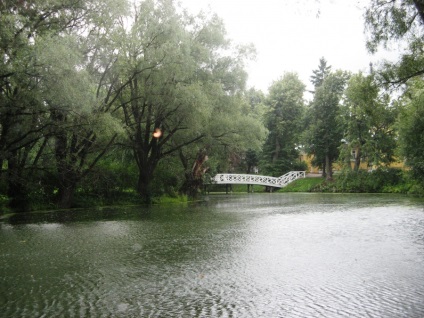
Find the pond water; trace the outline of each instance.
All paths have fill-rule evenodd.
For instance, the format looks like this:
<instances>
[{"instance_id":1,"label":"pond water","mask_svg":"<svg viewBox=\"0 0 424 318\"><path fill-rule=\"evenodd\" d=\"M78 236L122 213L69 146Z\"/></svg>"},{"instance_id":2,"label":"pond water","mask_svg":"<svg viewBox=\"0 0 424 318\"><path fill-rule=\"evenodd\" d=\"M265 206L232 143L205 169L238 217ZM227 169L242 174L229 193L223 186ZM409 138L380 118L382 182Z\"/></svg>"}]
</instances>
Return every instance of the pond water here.
<instances>
[{"instance_id":1,"label":"pond water","mask_svg":"<svg viewBox=\"0 0 424 318\"><path fill-rule=\"evenodd\" d=\"M298 194L275 193L242 195L210 195L204 203L143 207L110 208L15 215L0 221L0 317L386 317L424 317L424 201L403 196L382 195Z\"/></svg>"}]
</instances>

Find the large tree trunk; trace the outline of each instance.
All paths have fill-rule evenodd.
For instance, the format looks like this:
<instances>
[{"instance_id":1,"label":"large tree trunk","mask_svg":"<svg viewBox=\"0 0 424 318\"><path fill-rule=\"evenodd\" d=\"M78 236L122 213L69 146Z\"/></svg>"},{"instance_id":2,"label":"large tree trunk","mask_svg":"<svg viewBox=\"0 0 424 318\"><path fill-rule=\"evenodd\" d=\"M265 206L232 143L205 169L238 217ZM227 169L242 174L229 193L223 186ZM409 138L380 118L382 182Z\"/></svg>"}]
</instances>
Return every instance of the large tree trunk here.
<instances>
[{"instance_id":1,"label":"large tree trunk","mask_svg":"<svg viewBox=\"0 0 424 318\"><path fill-rule=\"evenodd\" d=\"M357 172L359 170L361 162L361 151L360 147L357 147L355 153L355 160L354 171Z\"/></svg>"},{"instance_id":2,"label":"large tree trunk","mask_svg":"<svg viewBox=\"0 0 424 318\"><path fill-rule=\"evenodd\" d=\"M197 157L190 171L186 169L185 178L185 182L181 188L181 192L188 195L191 198L196 198L199 194L203 185L203 177L208 168L204 168L204 163L208 160L208 156L206 154L206 150L203 149L198 152ZM180 151L180 157L183 162L183 158L184 159L182 154Z\"/></svg>"},{"instance_id":3,"label":"large tree trunk","mask_svg":"<svg viewBox=\"0 0 424 318\"><path fill-rule=\"evenodd\" d=\"M151 187L154 172L159 161L160 154L160 150L157 140L153 140L151 144L146 146L145 148L141 146L141 141L134 151L139 172L138 179L137 187L137 191L140 196L145 203L151 203L152 197L153 195Z\"/></svg>"},{"instance_id":4,"label":"large tree trunk","mask_svg":"<svg viewBox=\"0 0 424 318\"><path fill-rule=\"evenodd\" d=\"M26 186L22 181L23 180L18 180L14 178L9 178L8 187L8 195L10 199L9 203L9 207L15 212L25 212L30 210L30 207L28 195L28 190Z\"/></svg>"},{"instance_id":5,"label":"large tree trunk","mask_svg":"<svg viewBox=\"0 0 424 318\"><path fill-rule=\"evenodd\" d=\"M57 201L58 207L62 209L68 209L73 207L74 193L77 187L77 185L80 180L80 174L74 170L75 168L71 165L66 163L66 162L62 160L57 163L58 170L59 186Z\"/></svg>"},{"instance_id":6,"label":"large tree trunk","mask_svg":"<svg viewBox=\"0 0 424 318\"><path fill-rule=\"evenodd\" d=\"M76 169L75 165L76 165L77 158L69 147L67 136L66 132L62 131L56 135L55 146L55 154L57 170L59 181L59 188L57 200L58 207L65 209L71 208L73 204L74 192L81 177L80 173Z\"/></svg>"},{"instance_id":7,"label":"large tree trunk","mask_svg":"<svg viewBox=\"0 0 424 318\"><path fill-rule=\"evenodd\" d=\"M76 183L73 184L65 186L61 186L59 189L58 198L58 207L62 209L67 209L72 208L72 206L74 202L74 195L76 187Z\"/></svg>"},{"instance_id":8,"label":"large tree trunk","mask_svg":"<svg viewBox=\"0 0 424 318\"><path fill-rule=\"evenodd\" d=\"M9 206L13 211L18 212L22 212L29 211L30 207L28 193L27 185L26 185L22 167L19 163L19 161L17 158L17 152L14 152L8 162L8 196L10 199Z\"/></svg>"},{"instance_id":9,"label":"large tree trunk","mask_svg":"<svg viewBox=\"0 0 424 318\"><path fill-rule=\"evenodd\" d=\"M145 203L151 203L152 198L151 183L151 182L153 178L152 173L149 172L150 169L146 168L144 168L139 169L139 174L137 186L137 191L140 196Z\"/></svg>"},{"instance_id":10,"label":"large tree trunk","mask_svg":"<svg viewBox=\"0 0 424 318\"><path fill-rule=\"evenodd\" d=\"M333 180L332 163L332 162L328 154L325 157L325 163L326 175L326 179L327 181L331 181Z\"/></svg>"},{"instance_id":11,"label":"large tree trunk","mask_svg":"<svg viewBox=\"0 0 424 318\"><path fill-rule=\"evenodd\" d=\"M275 143L275 149L274 154L272 159L272 163L276 163L278 161L280 153L281 147L280 142L279 144L278 138L276 138Z\"/></svg>"},{"instance_id":12,"label":"large tree trunk","mask_svg":"<svg viewBox=\"0 0 424 318\"><path fill-rule=\"evenodd\" d=\"M325 158L322 163L322 177L325 178L326 178L327 174L326 169L327 169L326 164L326 158Z\"/></svg>"}]
</instances>

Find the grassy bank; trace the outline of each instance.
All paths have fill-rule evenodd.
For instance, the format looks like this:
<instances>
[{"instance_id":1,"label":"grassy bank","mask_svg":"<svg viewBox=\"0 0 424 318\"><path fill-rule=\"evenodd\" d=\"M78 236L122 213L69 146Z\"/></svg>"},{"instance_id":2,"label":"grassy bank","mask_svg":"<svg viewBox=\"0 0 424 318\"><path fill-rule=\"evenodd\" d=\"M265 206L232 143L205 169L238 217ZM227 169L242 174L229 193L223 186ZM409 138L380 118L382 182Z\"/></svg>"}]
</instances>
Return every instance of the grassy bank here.
<instances>
[{"instance_id":1,"label":"grassy bank","mask_svg":"<svg viewBox=\"0 0 424 318\"><path fill-rule=\"evenodd\" d=\"M382 169L371 172L363 171L354 172L354 171L345 172L335 176L333 181L328 181L321 177L309 177L296 180L285 187L280 189L274 189L273 192L312 192L335 193L390 193L411 194L424 197L424 184L411 176L410 173L397 169ZM74 208L86 208L98 206L112 206L141 205L145 203L135 191L118 191L109 193L107 196L101 196L90 193L77 193L75 196ZM232 185L227 188L225 185L215 185L206 186L206 193L214 194L231 193L247 193L247 185ZM188 196L172 195L168 195L164 194L152 198L152 204L168 204L189 202ZM30 203L31 211L48 210L54 210L58 207L44 198L34 198ZM7 205L9 199L5 196L0 196L0 216L12 212ZM253 193L263 193L267 190L265 186L253 185Z\"/></svg>"},{"instance_id":2,"label":"grassy bank","mask_svg":"<svg viewBox=\"0 0 424 318\"><path fill-rule=\"evenodd\" d=\"M413 178L409 172L393 168L388 169L384 168L370 172L366 171L348 171L335 175L333 181L328 181L321 177L309 177L296 180L285 187L274 191L279 192L312 192L335 193L388 193L411 194L420 196L424 196L424 187L422 183ZM247 185L232 185L231 190L232 193L247 193ZM265 186L254 186L254 192L265 192ZM219 188L213 189L213 192L225 192L225 186L221 185Z\"/></svg>"},{"instance_id":3,"label":"grassy bank","mask_svg":"<svg viewBox=\"0 0 424 318\"><path fill-rule=\"evenodd\" d=\"M412 177L409 172L398 169L379 169L371 172L363 171L348 171L334 176L333 181L328 181L323 178L310 178L300 179L295 181L278 192L309 192L354 193L391 193L410 194L424 196L424 185Z\"/></svg>"},{"instance_id":4,"label":"grassy bank","mask_svg":"<svg viewBox=\"0 0 424 318\"><path fill-rule=\"evenodd\" d=\"M296 180L289 184L285 187L277 191L280 192L309 192L313 191L314 188L323 183L324 179L325 178L318 177L314 177L308 178L304 178Z\"/></svg>"},{"instance_id":5,"label":"grassy bank","mask_svg":"<svg viewBox=\"0 0 424 318\"><path fill-rule=\"evenodd\" d=\"M108 197L85 193L84 194L78 193L75 196L74 202L72 209L90 208L94 207L117 206L145 205L146 204L135 191L127 191L123 192L111 193ZM189 201L188 197L184 195L171 196L169 195L153 196L150 204L168 204L185 203ZM29 203L30 208L27 212L58 210L57 204L41 199L33 200ZM9 198L5 196L0 196L0 216L12 213L16 213L8 207Z\"/></svg>"}]
</instances>

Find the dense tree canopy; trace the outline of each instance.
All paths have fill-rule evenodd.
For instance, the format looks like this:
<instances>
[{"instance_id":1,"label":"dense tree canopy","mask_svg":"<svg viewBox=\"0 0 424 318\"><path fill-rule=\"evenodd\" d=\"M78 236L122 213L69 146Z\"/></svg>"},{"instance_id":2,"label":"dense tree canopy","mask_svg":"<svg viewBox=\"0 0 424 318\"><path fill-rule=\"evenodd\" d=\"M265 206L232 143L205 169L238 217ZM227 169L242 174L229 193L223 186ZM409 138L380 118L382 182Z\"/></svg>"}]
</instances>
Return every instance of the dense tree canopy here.
<instances>
[{"instance_id":1,"label":"dense tree canopy","mask_svg":"<svg viewBox=\"0 0 424 318\"><path fill-rule=\"evenodd\" d=\"M244 95L246 76L244 61L255 51L249 46L235 46L227 40L223 23L216 15L203 14L192 16L177 8L173 1L151 0L137 2L130 6L121 1L43 1L11 3L6 1L1 3L1 51L0 160L2 164L1 186L11 199L11 208L26 210L34 187L31 182L41 185L39 193L42 197L54 199L59 207L71 207L76 189L111 149L125 153L131 151L138 170L138 182L136 188L142 199L148 201L152 195L151 183L159 162L168 156L181 158L188 184L181 190L195 196L207 167L203 166L210 153L216 152L224 162L235 153L242 153L249 148L259 149L265 132L262 123Z\"/></svg>"},{"instance_id":2,"label":"dense tree canopy","mask_svg":"<svg viewBox=\"0 0 424 318\"><path fill-rule=\"evenodd\" d=\"M423 39L423 1L402 0L390 1L372 0L365 16L369 36L368 47L372 52L395 41L406 43L407 49L397 63L383 63L373 74L348 74L342 70L333 71L323 56L319 61L318 69L312 70L313 98L307 107L304 100L305 86L296 73L286 73L272 84L267 93L246 88L246 63L255 53L253 46L233 44L227 37L223 20L211 13L189 14L172 0L144 0L129 2L118 0L25 0L0 2L0 206L5 199L12 210L23 211L39 206L68 208L77 205L81 196L111 200L116 196L135 193L138 202L147 202L161 194L198 196L203 184L210 182L210 176L219 172L253 172L253 167L258 167L262 174L279 176L288 171L307 169L299 160L301 152L309 153L328 179L332 179L332 167L339 157L350 165L350 153L355 150L354 170L358 170L362 160L374 165L386 165L392 162L396 154L412 168L417 178L422 178L422 93L424 68ZM404 85L404 92L396 102L383 92L381 84Z\"/></svg>"},{"instance_id":3,"label":"dense tree canopy","mask_svg":"<svg viewBox=\"0 0 424 318\"><path fill-rule=\"evenodd\" d=\"M402 99L403 106L401 113L399 124L400 145L401 153L406 160L406 162L412 169L414 177L422 184L424 179L424 99L424 82L421 80L413 80L408 86L407 93Z\"/></svg>"},{"instance_id":4,"label":"dense tree canopy","mask_svg":"<svg viewBox=\"0 0 424 318\"><path fill-rule=\"evenodd\" d=\"M83 118L92 127L94 118L87 114L95 107L93 83L83 66L87 56L80 46L81 34L95 29L94 22L101 20L101 16L110 16L113 11L102 1L3 1L0 5L0 56L0 161L7 169L6 181L12 207L19 209L27 209L28 188L33 188L31 182L43 183L34 179L35 172L48 171L59 176L59 197L63 195L68 196L66 188L75 189L76 183L81 176L80 170L84 164L89 150L96 138L90 128L84 135L81 122L75 122ZM52 162L45 160L52 152L56 155L50 157L57 162L57 173L51 172ZM78 126L78 133L71 136L70 129ZM39 166L44 163L48 168ZM69 202L62 202L66 207Z\"/></svg>"},{"instance_id":5,"label":"dense tree canopy","mask_svg":"<svg viewBox=\"0 0 424 318\"><path fill-rule=\"evenodd\" d=\"M322 167L323 173L330 181L332 178L332 166L339 156L339 149L343 135L343 129L340 116L340 104L347 78L347 73L340 71L335 71L325 76L321 84L316 89L313 100L310 106L309 115L310 124L305 134L306 149L308 153L313 155L315 164Z\"/></svg>"},{"instance_id":6,"label":"dense tree canopy","mask_svg":"<svg viewBox=\"0 0 424 318\"><path fill-rule=\"evenodd\" d=\"M117 64L112 76L117 79L112 85L118 97L114 107L122 118L127 136L127 145L133 152L139 171L137 190L141 196L148 200L151 195L150 185L155 170L160 160L167 156L178 154L187 171L193 164L197 167L186 172L187 183L184 189L194 195L191 183L201 180L205 158L214 144L225 144L232 148L240 147L249 132L262 130L243 110L244 104L241 94L244 88L246 76L243 66L246 51L237 50L235 55L231 55L232 48L226 38L223 23L216 15L191 17L181 16L170 1L144 1L134 9L134 20L129 30L123 29L121 33L126 35L115 45L120 48ZM197 149L190 157L196 162L187 162L190 150L186 148ZM155 130L161 130L161 136L157 137L152 135ZM260 140L260 134L253 136L252 141ZM249 121L255 130L246 129Z\"/></svg>"},{"instance_id":7,"label":"dense tree canopy","mask_svg":"<svg viewBox=\"0 0 424 318\"><path fill-rule=\"evenodd\" d=\"M347 156L354 152L354 170L358 171L362 159L366 160L369 166L378 166L381 164L389 164L394 161L394 157L396 146L395 140L396 134L394 129L394 125L397 114L395 107L390 107L388 96L381 93L379 88L376 83L373 75L365 76L360 72L351 76L347 84L342 111L345 129L344 134L344 141L347 145L342 149L347 152Z\"/></svg>"},{"instance_id":8,"label":"dense tree canopy","mask_svg":"<svg viewBox=\"0 0 424 318\"><path fill-rule=\"evenodd\" d=\"M400 137L399 144L402 154L407 160L408 165L416 172L414 176L418 179L422 178L421 169L423 153L419 145L422 134L422 125L419 119L421 114L419 105L421 98L419 87L424 79L424 53L423 49L424 39L424 2L420 0L403 0L389 1L373 0L366 11L365 20L369 36L368 47L372 53L377 51L382 44L384 48L393 43L402 45L406 48L400 55L399 59L396 63L383 62L378 72L380 79L384 84L391 86L405 84L401 104L404 108L400 119L399 130Z\"/></svg>"},{"instance_id":9,"label":"dense tree canopy","mask_svg":"<svg viewBox=\"0 0 424 318\"><path fill-rule=\"evenodd\" d=\"M262 165L266 173L275 176L280 176L289 171L293 170L297 170L297 164L299 156L299 152L298 147L300 139L300 129L304 111L304 104L303 95L305 90L305 86L295 73L287 73L279 80L274 82L269 89L269 93L265 101L267 112L265 115L265 121L269 134L263 148Z\"/></svg>"}]
</instances>

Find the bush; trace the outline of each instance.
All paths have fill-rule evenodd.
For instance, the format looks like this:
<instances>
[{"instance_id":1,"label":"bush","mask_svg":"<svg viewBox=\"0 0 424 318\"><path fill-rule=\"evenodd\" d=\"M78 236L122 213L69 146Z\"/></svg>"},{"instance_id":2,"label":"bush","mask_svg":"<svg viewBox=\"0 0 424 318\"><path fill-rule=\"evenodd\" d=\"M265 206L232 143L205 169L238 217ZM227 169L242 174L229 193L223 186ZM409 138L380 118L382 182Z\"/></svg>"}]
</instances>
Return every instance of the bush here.
<instances>
[{"instance_id":1,"label":"bush","mask_svg":"<svg viewBox=\"0 0 424 318\"><path fill-rule=\"evenodd\" d=\"M370 173L364 170L354 171L346 171L337 176L334 182L324 182L315 186L311 191L320 192L333 192L356 193L381 193L386 192L407 193L408 191L405 180L403 171L395 168L380 168Z\"/></svg>"},{"instance_id":2,"label":"bush","mask_svg":"<svg viewBox=\"0 0 424 318\"><path fill-rule=\"evenodd\" d=\"M9 212L8 206L9 198L5 195L1 195L0 193L0 216L4 211L4 213Z\"/></svg>"},{"instance_id":3,"label":"bush","mask_svg":"<svg viewBox=\"0 0 424 318\"><path fill-rule=\"evenodd\" d=\"M407 193L410 194L417 195L421 197L424 197L424 187L420 184L414 184L409 188Z\"/></svg>"},{"instance_id":4,"label":"bush","mask_svg":"<svg viewBox=\"0 0 424 318\"><path fill-rule=\"evenodd\" d=\"M393 168L380 168L376 170L371 172L369 179L373 180L374 183L376 188L381 190L386 186L394 186L399 184L403 182L403 172L401 169Z\"/></svg>"},{"instance_id":5,"label":"bush","mask_svg":"<svg viewBox=\"0 0 424 318\"><path fill-rule=\"evenodd\" d=\"M306 171L308 170L308 166L306 162L302 161L300 162L299 161L295 162L292 166L292 171Z\"/></svg>"}]
</instances>

